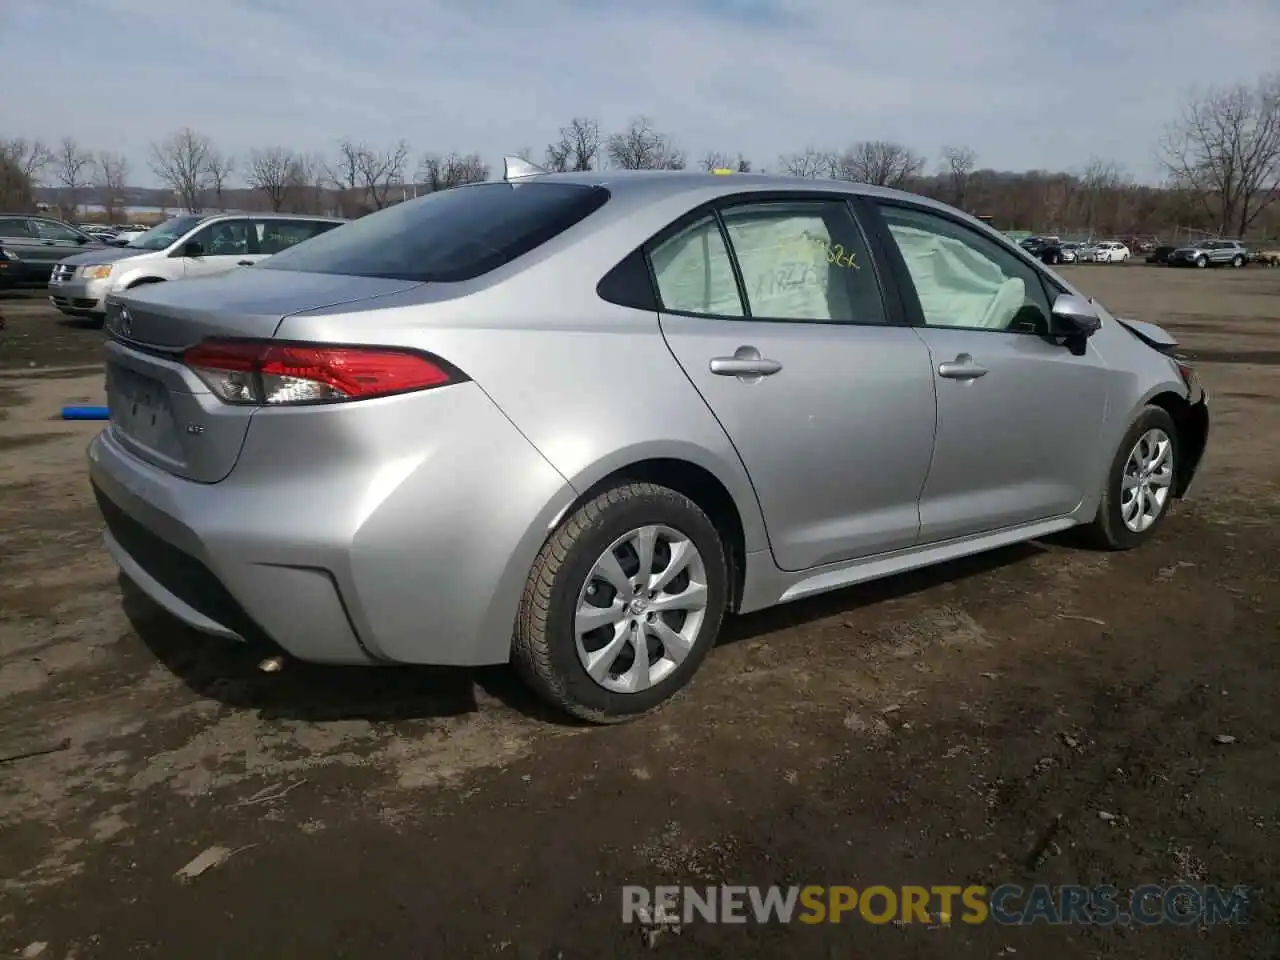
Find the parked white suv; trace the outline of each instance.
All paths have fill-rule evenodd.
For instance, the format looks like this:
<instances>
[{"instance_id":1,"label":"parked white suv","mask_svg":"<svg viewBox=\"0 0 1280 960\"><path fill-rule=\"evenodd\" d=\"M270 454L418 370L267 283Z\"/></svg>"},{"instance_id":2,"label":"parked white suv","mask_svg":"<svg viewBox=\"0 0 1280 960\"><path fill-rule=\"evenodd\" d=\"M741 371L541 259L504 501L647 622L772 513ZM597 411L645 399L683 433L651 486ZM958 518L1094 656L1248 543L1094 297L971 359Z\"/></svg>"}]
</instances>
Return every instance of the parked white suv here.
<instances>
[{"instance_id":1,"label":"parked white suv","mask_svg":"<svg viewBox=\"0 0 1280 960\"><path fill-rule=\"evenodd\" d=\"M106 295L143 284L213 275L253 264L273 254L339 226L347 221L333 218L279 214L258 215L238 214L176 216L147 231L121 247L107 247L68 257L55 265L48 286L51 303L65 315L102 320L105 315Z\"/></svg>"},{"instance_id":2,"label":"parked white suv","mask_svg":"<svg viewBox=\"0 0 1280 960\"><path fill-rule=\"evenodd\" d=\"M1095 245L1093 258L1095 262L1125 262L1130 258L1131 252L1125 244L1119 241L1111 240L1099 242Z\"/></svg>"}]
</instances>

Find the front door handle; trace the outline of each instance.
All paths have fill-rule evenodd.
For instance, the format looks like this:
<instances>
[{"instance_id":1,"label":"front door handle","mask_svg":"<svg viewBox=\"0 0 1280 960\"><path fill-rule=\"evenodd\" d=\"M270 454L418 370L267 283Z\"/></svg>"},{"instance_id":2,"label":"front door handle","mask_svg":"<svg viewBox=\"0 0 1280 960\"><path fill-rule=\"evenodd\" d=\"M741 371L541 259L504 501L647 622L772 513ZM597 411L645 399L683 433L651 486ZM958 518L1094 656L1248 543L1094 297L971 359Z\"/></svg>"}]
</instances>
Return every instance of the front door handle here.
<instances>
[{"instance_id":1,"label":"front door handle","mask_svg":"<svg viewBox=\"0 0 1280 960\"><path fill-rule=\"evenodd\" d=\"M244 266L249 266L254 265L254 261L250 260L242 260L238 261L237 265Z\"/></svg>"},{"instance_id":2,"label":"front door handle","mask_svg":"<svg viewBox=\"0 0 1280 960\"><path fill-rule=\"evenodd\" d=\"M989 370L974 362L972 356L966 353L961 353L953 361L941 363L938 368L938 373L942 378L961 380L972 380L986 375Z\"/></svg>"},{"instance_id":3,"label":"front door handle","mask_svg":"<svg viewBox=\"0 0 1280 960\"><path fill-rule=\"evenodd\" d=\"M757 349L751 346L740 346L732 357L717 357L710 360L710 370L713 374L751 379L772 375L782 370L782 364L778 361L762 357Z\"/></svg>"}]
</instances>

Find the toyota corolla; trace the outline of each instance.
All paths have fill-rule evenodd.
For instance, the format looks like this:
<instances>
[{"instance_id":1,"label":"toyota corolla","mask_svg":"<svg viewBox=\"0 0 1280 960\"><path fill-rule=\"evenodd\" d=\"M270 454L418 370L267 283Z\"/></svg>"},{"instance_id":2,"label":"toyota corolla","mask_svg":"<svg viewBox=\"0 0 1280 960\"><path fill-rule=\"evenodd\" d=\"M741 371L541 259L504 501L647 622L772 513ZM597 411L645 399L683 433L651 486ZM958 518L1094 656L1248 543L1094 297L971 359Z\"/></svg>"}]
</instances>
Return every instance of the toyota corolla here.
<instances>
[{"instance_id":1,"label":"toyota corolla","mask_svg":"<svg viewBox=\"0 0 1280 960\"><path fill-rule=\"evenodd\" d=\"M512 664L540 696L566 711L597 722L620 721L655 708L685 686L714 645L724 617L1081 526L1107 549L1131 549L1152 537L1190 486L1205 447L1210 417L1197 377L1159 326L1117 318L981 222L928 199L864 185L748 175L607 172L552 175L510 160L505 180L437 192L349 223L233 275L137 288L107 305L109 424L89 448L91 480L106 521L106 546L124 573L169 612L208 635L273 643L283 656L336 664Z\"/></svg>"}]
</instances>

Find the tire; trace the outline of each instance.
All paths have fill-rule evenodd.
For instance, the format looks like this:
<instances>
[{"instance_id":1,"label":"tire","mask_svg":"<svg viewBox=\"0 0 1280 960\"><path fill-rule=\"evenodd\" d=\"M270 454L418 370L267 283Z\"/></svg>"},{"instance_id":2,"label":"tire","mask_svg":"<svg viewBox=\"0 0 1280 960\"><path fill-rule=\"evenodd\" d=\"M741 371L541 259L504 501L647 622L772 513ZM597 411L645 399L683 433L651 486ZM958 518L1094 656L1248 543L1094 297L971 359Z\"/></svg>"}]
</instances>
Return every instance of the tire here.
<instances>
[{"instance_id":1,"label":"tire","mask_svg":"<svg viewBox=\"0 0 1280 960\"><path fill-rule=\"evenodd\" d=\"M622 722L651 711L669 701L691 678L716 642L727 602L728 570L724 547L713 523L693 501L672 489L648 483L623 483L605 490L572 512L552 533L534 562L523 594L513 636L512 664L525 683L545 702L578 718L600 724ZM635 535L647 529L656 533L651 571L676 549L693 548L695 558L670 583L652 599L675 596L692 597L698 579L705 583L705 604L696 625L689 622L699 611L660 613L631 607L598 572L597 564L610 554L630 582L639 576ZM575 627L579 608L615 609L616 617L580 638ZM648 669L645 683L638 684L633 638L644 636ZM669 653L656 631L669 630L669 642L685 632L689 641L682 655ZM593 679L584 660L594 654L600 659L599 680Z\"/></svg>"},{"instance_id":2,"label":"tire","mask_svg":"<svg viewBox=\"0 0 1280 960\"><path fill-rule=\"evenodd\" d=\"M1167 411L1155 406L1147 406L1127 430L1110 464L1097 514L1086 530L1087 537L1096 545L1109 550L1129 550L1149 540L1167 516L1172 500L1179 454L1178 439L1175 424ZM1129 487L1125 478L1135 474L1133 461L1141 459L1140 441L1148 447L1154 430L1156 439L1162 434L1168 445L1167 453L1158 470L1151 477L1166 481L1162 488L1150 482ZM1164 501L1147 501L1158 508L1153 515L1148 508L1142 510L1142 522L1130 506L1131 498L1126 497L1127 489L1164 491ZM1128 514L1133 525L1125 521Z\"/></svg>"},{"instance_id":3,"label":"tire","mask_svg":"<svg viewBox=\"0 0 1280 960\"><path fill-rule=\"evenodd\" d=\"M1208 259L1203 255L1201 255L1195 259L1195 266L1198 268L1203 269L1208 266Z\"/></svg>"},{"instance_id":4,"label":"tire","mask_svg":"<svg viewBox=\"0 0 1280 960\"><path fill-rule=\"evenodd\" d=\"M1240 255L1236 255L1231 262L1231 265L1235 268L1241 268L1245 266L1245 258Z\"/></svg>"}]
</instances>

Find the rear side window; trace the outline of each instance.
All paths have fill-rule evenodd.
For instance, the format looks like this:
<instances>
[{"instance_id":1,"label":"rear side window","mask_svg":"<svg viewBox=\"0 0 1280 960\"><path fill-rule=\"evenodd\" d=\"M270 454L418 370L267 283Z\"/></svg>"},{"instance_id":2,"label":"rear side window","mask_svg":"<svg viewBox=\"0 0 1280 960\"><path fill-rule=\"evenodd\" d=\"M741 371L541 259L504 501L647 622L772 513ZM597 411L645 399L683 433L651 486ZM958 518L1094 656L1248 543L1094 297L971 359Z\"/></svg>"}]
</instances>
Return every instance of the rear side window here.
<instances>
[{"instance_id":1,"label":"rear side window","mask_svg":"<svg viewBox=\"0 0 1280 960\"><path fill-rule=\"evenodd\" d=\"M6 219L0 221L0 238L32 238L32 232L26 219Z\"/></svg>"},{"instance_id":2,"label":"rear side window","mask_svg":"<svg viewBox=\"0 0 1280 960\"><path fill-rule=\"evenodd\" d=\"M316 221L268 219L256 222L256 227L259 244L259 254L273 255L337 227L340 223Z\"/></svg>"},{"instance_id":3,"label":"rear side window","mask_svg":"<svg viewBox=\"0 0 1280 960\"><path fill-rule=\"evenodd\" d=\"M599 209L609 199L608 191L602 187L578 184L533 181L520 183L489 183L443 190L381 210L278 253L260 265L262 269L385 278L424 282L460 282L481 276L537 248Z\"/></svg>"}]
</instances>

